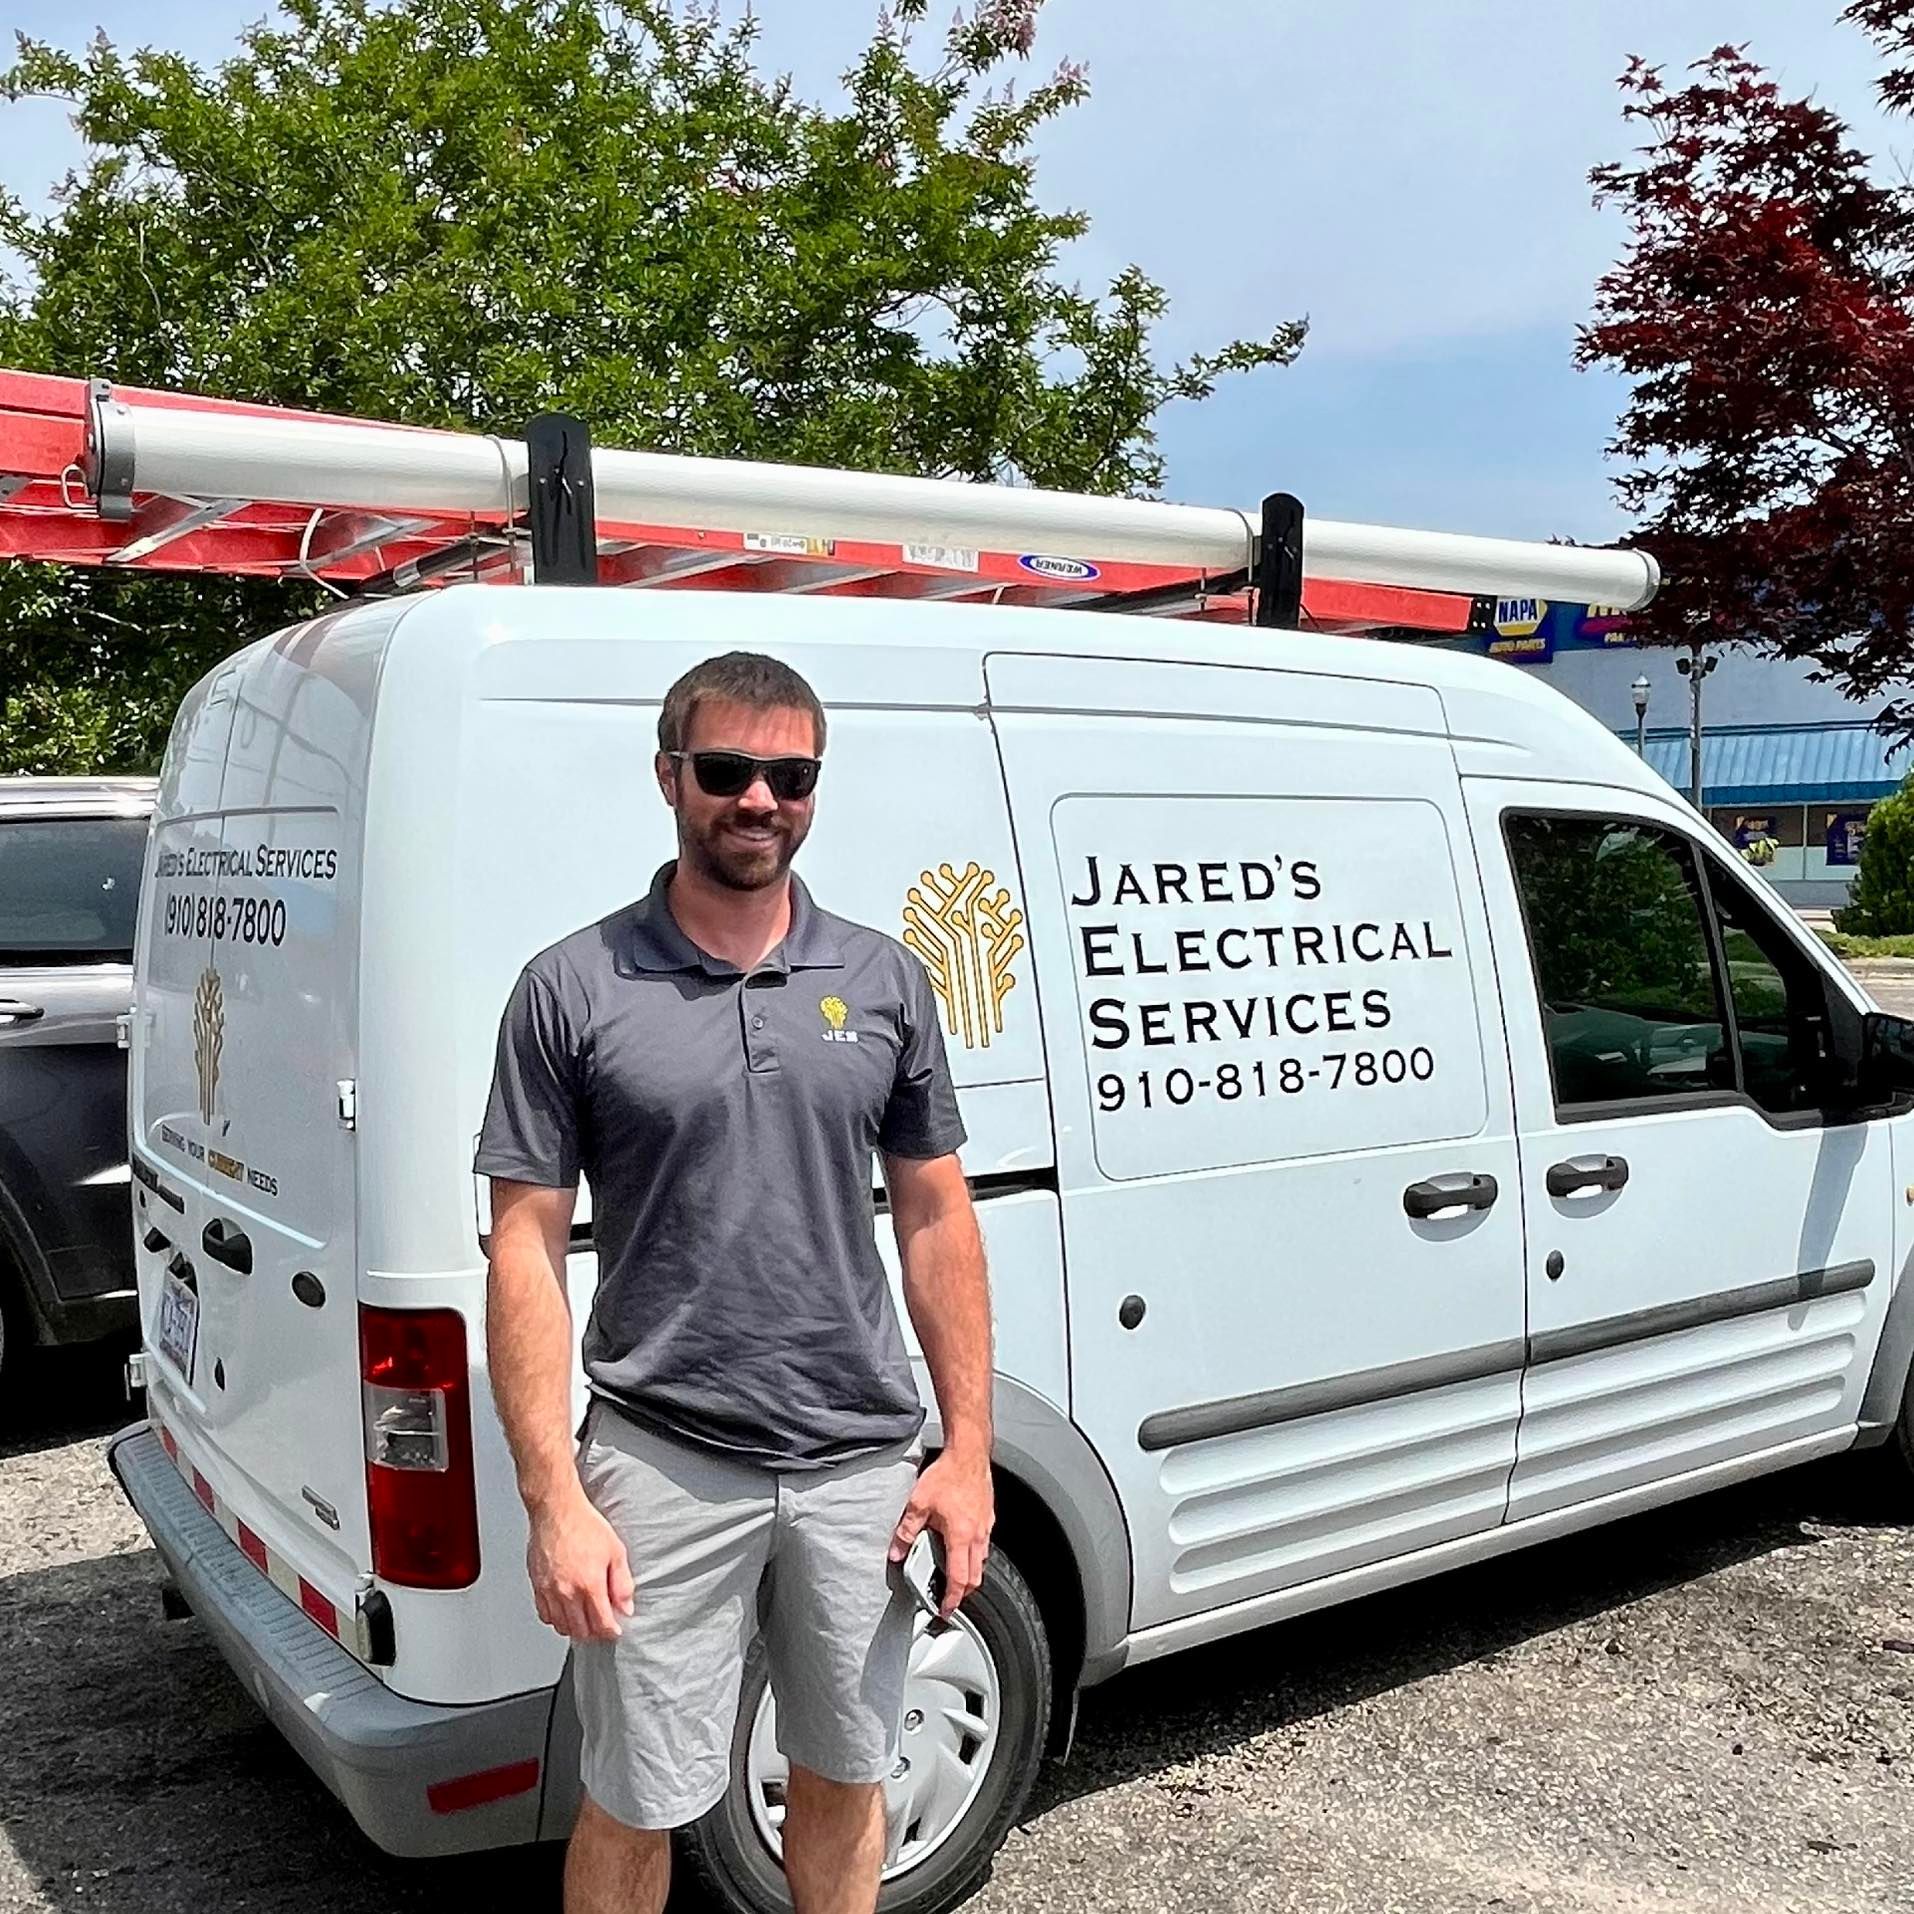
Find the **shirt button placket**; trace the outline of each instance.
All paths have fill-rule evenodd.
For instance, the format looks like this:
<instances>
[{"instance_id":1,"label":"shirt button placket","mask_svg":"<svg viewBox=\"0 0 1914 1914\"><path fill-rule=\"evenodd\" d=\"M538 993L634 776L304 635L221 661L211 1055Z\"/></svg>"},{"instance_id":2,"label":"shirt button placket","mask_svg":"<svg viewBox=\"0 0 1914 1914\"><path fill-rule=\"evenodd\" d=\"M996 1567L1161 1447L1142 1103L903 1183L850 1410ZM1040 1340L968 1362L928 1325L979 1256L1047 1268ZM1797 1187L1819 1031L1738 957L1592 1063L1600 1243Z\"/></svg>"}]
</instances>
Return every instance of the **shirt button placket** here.
<instances>
[{"instance_id":1,"label":"shirt button placket","mask_svg":"<svg viewBox=\"0 0 1914 1914\"><path fill-rule=\"evenodd\" d=\"M740 989L741 1031L749 1072L775 1071L779 1066L770 1016L765 1006L765 989L753 987L748 977Z\"/></svg>"}]
</instances>

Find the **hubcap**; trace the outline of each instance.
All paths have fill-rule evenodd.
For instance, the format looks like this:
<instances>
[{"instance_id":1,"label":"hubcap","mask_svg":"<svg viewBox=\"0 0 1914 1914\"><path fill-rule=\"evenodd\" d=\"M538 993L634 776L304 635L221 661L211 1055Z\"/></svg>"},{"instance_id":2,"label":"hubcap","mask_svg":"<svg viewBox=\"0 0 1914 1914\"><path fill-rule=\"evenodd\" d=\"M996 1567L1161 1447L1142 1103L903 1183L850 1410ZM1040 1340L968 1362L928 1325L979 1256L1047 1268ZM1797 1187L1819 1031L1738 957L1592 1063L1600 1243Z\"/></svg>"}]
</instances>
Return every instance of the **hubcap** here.
<instances>
[{"instance_id":1,"label":"hubcap","mask_svg":"<svg viewBox=\"0 0 1914 1914\"><path fill-rule=\"evenodd\" d=\"M883 1878L887 1883L924 1862L950 1837L976 1796L994 1756L1000 1727L1000 1682L994 1660L975 1627L961 1613L934 1633L928 1616L917 1616L906 1687L903 1733L898 1760L885 1782L886 1850ZM746 1782L753 1823L770 1852L781 1861L789 1765L777 1747L774 1697L766 1684L747 1745Z\"/></svg>"}]
</instances>

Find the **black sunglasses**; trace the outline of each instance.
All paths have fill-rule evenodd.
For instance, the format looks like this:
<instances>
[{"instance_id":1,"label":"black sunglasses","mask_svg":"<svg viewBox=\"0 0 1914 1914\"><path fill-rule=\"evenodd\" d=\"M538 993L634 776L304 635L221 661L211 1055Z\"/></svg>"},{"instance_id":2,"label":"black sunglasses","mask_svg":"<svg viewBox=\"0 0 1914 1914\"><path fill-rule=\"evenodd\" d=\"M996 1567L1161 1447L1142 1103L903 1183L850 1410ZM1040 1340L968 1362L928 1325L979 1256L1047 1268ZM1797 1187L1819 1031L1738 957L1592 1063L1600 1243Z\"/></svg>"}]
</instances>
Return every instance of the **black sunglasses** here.
<instances>
[{"instance_id":1,"label":"black sunglasses","mask_svg":"<svg viewBox=\"0 0 1914 1914\"><path fill-rule=\"evenodd\" d=\"M762 759L730 750L708 750L692 752L675 751L665 754L675 761L689 761L700 789L711 797L732 798L743 795L761 775L774 797L781 802L793 802L809 797L815 788L821 767L820 758L797 756Z\"/></svg>"}]
</instances>

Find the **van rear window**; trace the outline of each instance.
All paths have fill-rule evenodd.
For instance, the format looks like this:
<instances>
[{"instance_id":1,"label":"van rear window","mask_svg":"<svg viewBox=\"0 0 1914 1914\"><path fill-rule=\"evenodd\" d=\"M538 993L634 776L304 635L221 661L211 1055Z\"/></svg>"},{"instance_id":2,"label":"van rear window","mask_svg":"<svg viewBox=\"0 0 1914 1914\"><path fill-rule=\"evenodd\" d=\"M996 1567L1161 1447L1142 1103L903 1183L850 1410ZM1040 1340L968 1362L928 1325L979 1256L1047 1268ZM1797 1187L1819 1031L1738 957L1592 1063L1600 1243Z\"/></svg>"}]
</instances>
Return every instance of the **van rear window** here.
<instances>
[{"instance_id":1,"label":"van rear window","mask_svg":"<svg viewBox=\"0 0 1914 1914\"><path fill-rule=\"evenodd\" d=\"M24 819L0 821L0 964L15 965L131 959L147 822L141 818L106 818Z\"/></svg>"}]
</instances>

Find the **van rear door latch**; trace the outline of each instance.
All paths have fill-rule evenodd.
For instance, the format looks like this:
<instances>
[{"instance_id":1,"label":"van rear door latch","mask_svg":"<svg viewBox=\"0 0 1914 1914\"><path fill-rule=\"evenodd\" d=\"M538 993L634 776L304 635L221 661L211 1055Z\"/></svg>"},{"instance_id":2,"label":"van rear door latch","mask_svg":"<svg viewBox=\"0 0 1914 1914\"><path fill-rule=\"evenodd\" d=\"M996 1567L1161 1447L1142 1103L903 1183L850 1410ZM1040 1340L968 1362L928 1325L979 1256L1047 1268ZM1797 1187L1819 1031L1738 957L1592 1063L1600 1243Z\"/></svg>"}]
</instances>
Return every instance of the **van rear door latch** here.
<instances>
[{"instance_id":1,"label":"van rear door latch","mask_svg":"<svg viewBox=\"0 0 1914 1914\"><path fill-rule=\"evenodd\" d=\"M357 1103L356 1080L338 1080L336 1085L337 1093L337 1112L340 1125L349 1130L356 1130Z\"/></svg>"}]
</instances>

